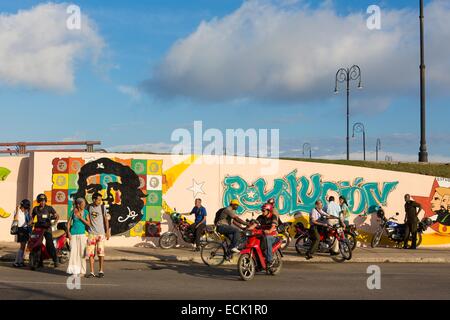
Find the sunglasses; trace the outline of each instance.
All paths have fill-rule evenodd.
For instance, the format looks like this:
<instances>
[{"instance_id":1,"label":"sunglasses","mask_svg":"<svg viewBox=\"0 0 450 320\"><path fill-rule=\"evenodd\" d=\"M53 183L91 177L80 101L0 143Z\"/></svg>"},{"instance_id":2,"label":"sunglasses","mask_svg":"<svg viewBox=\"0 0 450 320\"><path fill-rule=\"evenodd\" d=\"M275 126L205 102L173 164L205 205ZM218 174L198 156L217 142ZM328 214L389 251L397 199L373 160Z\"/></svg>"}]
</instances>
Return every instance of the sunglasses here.
<instances>
[{"instance_id":1,"label":"sunglasses","mask_svg":"<svg viewBox=\"0 0 450 320\"><path fill-rule=\"evenodd\" d=\"M47 200L43 198L38 200L39 203L44 202L48 201Z\"/></svg>"}]
</instances>

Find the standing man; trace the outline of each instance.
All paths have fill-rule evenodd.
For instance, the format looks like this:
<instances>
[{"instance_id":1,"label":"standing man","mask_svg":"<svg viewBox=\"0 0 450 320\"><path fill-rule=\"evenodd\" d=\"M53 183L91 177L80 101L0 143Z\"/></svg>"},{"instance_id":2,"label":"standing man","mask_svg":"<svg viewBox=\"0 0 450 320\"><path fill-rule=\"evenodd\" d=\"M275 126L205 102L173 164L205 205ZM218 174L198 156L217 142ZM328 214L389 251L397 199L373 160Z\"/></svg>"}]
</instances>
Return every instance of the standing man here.
<instances>
[{"instance_id":1,"label":"standing man","mask_svg":"<svg viewBox=\"0 0 450 320\"><path fill-rule=\"evenodd\" d=\"M46 247L47 251L52 258L54 263L54 267L57 268L58 266L58 262L56 250L53 241L51 225L52 225L51 221L54 220L56 224L59 220L59 216L53 207L46 205L47 201L47 196L44 194L39 194L35 200L40 204L33 208L32 215L32 222L36 218L37 220L36 225L40 227L45 228L44 236L46 243ZM41 255L40 267L43 265L43 256Z\"/></svg>"},{"instance_id":2,"label":"standing man","mask_svg":"<svg viewBox=\"0 0 450 320\"><path fill-rule=\"evenodd\" d=\"M183 213L182 215L189 215L194 214L195 216L195 222L190 227L195 236L194 250L199 252L200 248L200 240L205 230L206 226L206 218L207 214L206 210L202 205L202 200L198 198L198 199L195 200L195 205L191 212L187 213Z\"/></svg>"},{"instance_id":3,"label":"standing man","mask_svg":"<svg viewBox=\"0 0 450 320\"><path fill-rule=\"evenodd\" d=\"M89 226L88 230L87 251L87 255L89 256L90 268L90 274L85 277L90 278L95 277L94 269L95 255L97 254L99 261L99 270L98 277L103 279L104 274L105 241L110 239L110 233L109 222L106 215L106 211L101 194L95 192L92 196L93 203L89 206L87 219Z\"/></svg>"},{"instance_id":4,"label":"standing man","mask_svg":"<svg viewBox=\"0 0 450 320\"><path fill-rule=\"evenodd\" d=\"M410 195L406 194L404 198L405 200L405 220L404 222L406 226L405 233L404 244L403 248L406 249L408 248L408 241L411 234L412 242L410 249L416 249L417 235L418 215L422 209L420 204L414 201L412 201Z\"/></svg>"}]
</instances>

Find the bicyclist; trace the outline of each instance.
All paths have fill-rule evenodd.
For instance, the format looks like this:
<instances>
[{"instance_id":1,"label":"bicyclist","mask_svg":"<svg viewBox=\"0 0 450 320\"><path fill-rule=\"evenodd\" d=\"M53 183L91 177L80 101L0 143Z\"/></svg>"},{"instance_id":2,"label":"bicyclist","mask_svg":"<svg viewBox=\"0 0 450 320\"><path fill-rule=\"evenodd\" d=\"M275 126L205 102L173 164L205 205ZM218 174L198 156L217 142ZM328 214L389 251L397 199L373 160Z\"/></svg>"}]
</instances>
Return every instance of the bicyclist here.
<instances>
[{"instance_id":1,"label":"bicyclist","mask_svg":"<svg viewBox=\"0 0 450 320\"><path fill-rule=\"evenodd\" d=\"M276 240L275 236L276 236L277 232L278 220L277 216L273 212L273 206L270 204L264 204L261 209L262 213L256 220L258 221L264 231L265 247L265 255L267 264L267 268L271 267L273 259L272 250L273 245ZM256 224L254 224L248 228L250 230L256 227Z\"/></svg>"},{"instance_id":2,"label":"bicyclist","mask_svg":"<svg viewBox=\"0 0 450 320\"><path fill-rule=\"evenodd\" d=\"M217 216L215 220L215 224L218 232L229 237L231 241L231 251L235 253L240 253L238 246L241 234L241 226L237 224L245 225L249 224L243 220L239 218L236 211L240 205L239 200L233 199L228 207L223 208L217 212Z\"/></svg>"}]
</instances>

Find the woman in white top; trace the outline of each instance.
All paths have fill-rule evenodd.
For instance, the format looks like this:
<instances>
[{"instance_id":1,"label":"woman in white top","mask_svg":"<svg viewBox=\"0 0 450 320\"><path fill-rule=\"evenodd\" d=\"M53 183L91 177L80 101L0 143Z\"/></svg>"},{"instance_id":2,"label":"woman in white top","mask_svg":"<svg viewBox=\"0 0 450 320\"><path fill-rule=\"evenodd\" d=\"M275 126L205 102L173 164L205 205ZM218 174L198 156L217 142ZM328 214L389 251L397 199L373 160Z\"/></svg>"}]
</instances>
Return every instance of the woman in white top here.
<instances>
[{"instance_id":1,"label":"woman in white top","mask_svg":"<svg viewBox=\"0 0 450 320\"><path fill-rule=\"evenodd\" d=\"M25 248L29 238L30 232L30 226L31 218L30 211L31 203L28 199L23 199L17 207L14 216L14 223L16 223L18 227L18 231L16 235L16 242L20 243L20 247L16 256L15 261L13 265L15 267L24 267L24 256Z\"/></svg>"}]
</instances>

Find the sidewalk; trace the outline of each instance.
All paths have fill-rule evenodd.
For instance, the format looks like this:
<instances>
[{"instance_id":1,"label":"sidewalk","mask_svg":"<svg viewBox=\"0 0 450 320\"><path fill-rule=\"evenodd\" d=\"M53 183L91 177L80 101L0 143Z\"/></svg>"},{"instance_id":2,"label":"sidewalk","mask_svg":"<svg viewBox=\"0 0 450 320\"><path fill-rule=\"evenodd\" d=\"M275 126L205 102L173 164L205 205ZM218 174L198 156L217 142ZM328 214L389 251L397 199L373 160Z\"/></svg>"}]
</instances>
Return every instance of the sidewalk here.
<instances>
[{"instance_id":1,"label":"sidewalk","mask_svg":"<svg viewBox=\"0 0 450 320\"><path fill-rule=\"evenodd\" d=\"M450 263L450 248L431 248L427 247L416 250L407 250L392 248L357 248L353 253L352 259L346 263L428 263ZM181 247L174 249L164 250L159 248L137 247L106 247L106 261L164 261L168 262L172 261L202 263L201 257L199 252L193 252L191 248ZM319 255L307 262L304 257L297 254L294 248L291 247L285 251L283 261L303 263L334 262L329 256L323 255ZM18 244L9 242L0 242L0 261L13 262L17 251Z\"/></svg>"}]
</instances>

